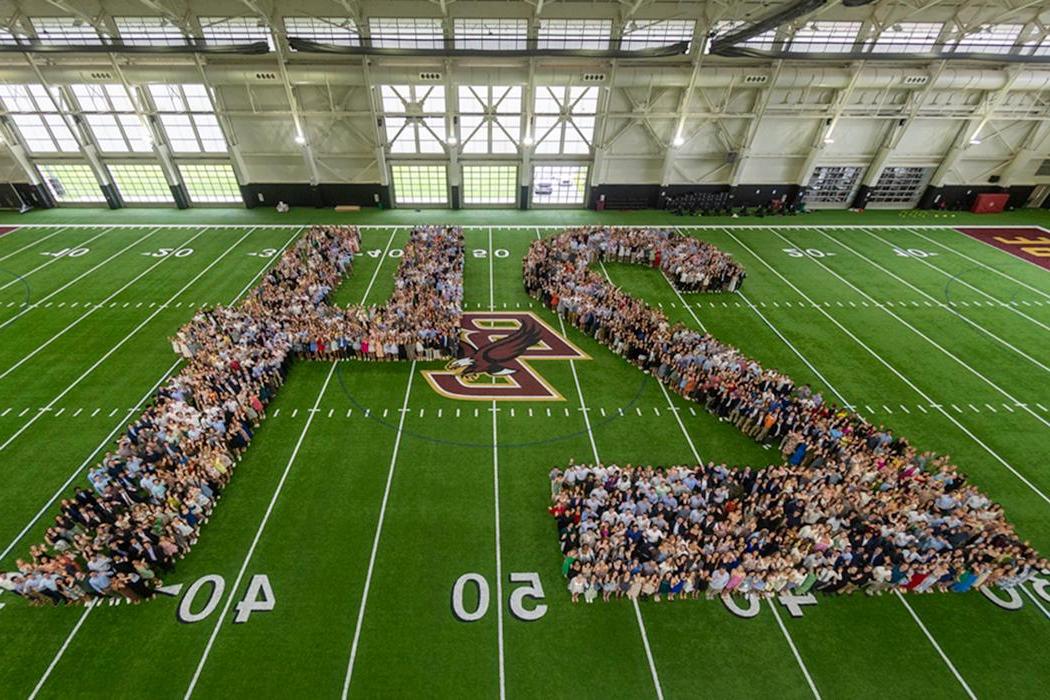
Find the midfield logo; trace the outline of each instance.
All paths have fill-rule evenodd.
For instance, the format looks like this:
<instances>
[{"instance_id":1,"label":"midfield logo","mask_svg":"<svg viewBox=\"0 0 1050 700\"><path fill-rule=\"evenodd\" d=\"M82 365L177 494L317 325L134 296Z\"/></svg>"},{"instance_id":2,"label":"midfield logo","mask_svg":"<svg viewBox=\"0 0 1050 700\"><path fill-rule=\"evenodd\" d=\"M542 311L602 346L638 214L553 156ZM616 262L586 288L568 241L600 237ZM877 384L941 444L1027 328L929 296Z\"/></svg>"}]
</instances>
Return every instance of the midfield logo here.
<instances>
[{"instance_id":1,"label":"midfield logo","mask_svg":"<svg viewBox=\"0 0 1050 700\"><path fill-rule=\"evenodd\" d=\"M590 360L589 356L531 312L472 312L463 314L459 356L448 364L444 370L429 370L422 373L434 390L445 397L467 400L564 401L564 397L531 365L529 361L548 360Z\"/></svg>"}]
</instances>

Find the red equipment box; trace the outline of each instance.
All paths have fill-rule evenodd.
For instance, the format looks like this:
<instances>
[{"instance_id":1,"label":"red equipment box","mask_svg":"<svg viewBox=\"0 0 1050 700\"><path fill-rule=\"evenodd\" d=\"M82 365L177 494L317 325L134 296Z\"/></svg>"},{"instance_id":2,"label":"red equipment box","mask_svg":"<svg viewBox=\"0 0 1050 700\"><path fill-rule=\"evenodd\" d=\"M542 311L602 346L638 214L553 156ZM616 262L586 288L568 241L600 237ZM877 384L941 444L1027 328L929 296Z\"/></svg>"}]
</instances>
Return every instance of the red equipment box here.
<instances>
[{"instance_id":1,"label":"red equipment box","mask_svg":"<svg viewBox=\"0 0 1050 700\"><path fill-rule=\"evenodd\" d=\"M982 194L978 194L974 201L971 211L974 213L998 213L1003 212L1008 202L1009 196L1004 193L986 193Z\"/></svg>"}]
</instances>

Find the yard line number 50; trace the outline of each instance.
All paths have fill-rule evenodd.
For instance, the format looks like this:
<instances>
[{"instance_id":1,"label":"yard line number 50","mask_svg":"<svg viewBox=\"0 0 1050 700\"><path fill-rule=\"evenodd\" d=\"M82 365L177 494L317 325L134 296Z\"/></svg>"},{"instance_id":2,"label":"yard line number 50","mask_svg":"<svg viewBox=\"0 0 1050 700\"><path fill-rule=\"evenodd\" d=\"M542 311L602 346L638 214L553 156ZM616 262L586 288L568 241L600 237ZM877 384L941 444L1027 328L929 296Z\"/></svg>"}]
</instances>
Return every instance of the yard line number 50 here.
<instances>
[{"instance_id":1,"label":"yard line number 50","mask_svg":"<svg viewBox=\"0 0 1050 700\"><path fill-rule=\"evenodd\" d=\"M470 572L459 577L453 585L451 599L452 612L455 618L463 622L474 622L483 618L488 610L491 596L488 582L480 573ZM543 601L544 594L539 574L535 572L515 572L509 574L509 579L512 584L521 584L511 591L508 602L511 613L518 619L528 622L539 620L546 614L548 606L541 602L526 606L527 601ZM476 589L476 601L472 604L473 609L468 611L465 599L469 587Z\"/></svg>"}]
</instances>

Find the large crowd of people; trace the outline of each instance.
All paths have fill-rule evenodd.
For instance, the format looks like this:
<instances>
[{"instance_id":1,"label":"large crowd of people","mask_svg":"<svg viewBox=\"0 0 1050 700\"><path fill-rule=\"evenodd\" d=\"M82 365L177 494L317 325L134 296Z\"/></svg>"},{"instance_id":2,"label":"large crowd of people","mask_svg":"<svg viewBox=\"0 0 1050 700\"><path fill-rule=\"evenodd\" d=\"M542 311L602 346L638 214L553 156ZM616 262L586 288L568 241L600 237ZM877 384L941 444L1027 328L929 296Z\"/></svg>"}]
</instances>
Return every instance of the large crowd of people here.
<instances>
[{"instance_id":1,"label":"large crowd of people","mask_svg":"<svg viewBox=\"0 0 1050 700\"><path fill-rule=\"evenodd\" d=\"M780 447L785 463L757 470L712 463L688 466L574 465L552 471L552 514L557 521L568 587L574 599L651 596L655 599L738 593L768 594L809 592L966 590L981 585L1011 586L1049 565L1016 534L999 507L965 479L947 456L918 451L904 438L824 400L822 396L706 334L669 322L662 312L616 288L590 266L612 258L664 267L694 246L663 230L584 228L533 243L523 266L527 291L576 326L686 398L699 403L755 440ZM682 268L704 290L729 290L743 278L734 262L699 243Z\"/></svg>"},{"instance_id":2,"label":"large crowd of people","mask_svg":"<svg viewBox=\"0 0 1050 700\"><path fill-rule=\"evenodd\" d=\"M187 362L181 371L163 384L147 409L123 432L116 446L88 474L89 488L78 488L60 503L60 512L45 533L44 543L31 547L29 559L17 561L15 570L0 574L0 587L39 603L63 604L116 595L135 601L151 597L163 574L171 571L196 542L202 525L207 521L295 356L384 360L446 357L457 348L462 303L463 241L459 228L423 227L413 230L398 270L393 295L384 305L342 308L331 307L326 300L349 270L361 244L356 227L321 226L312 228L288 250L240 305L202 310L171 339L174 348Z\"/></svg>"}]
</instances>

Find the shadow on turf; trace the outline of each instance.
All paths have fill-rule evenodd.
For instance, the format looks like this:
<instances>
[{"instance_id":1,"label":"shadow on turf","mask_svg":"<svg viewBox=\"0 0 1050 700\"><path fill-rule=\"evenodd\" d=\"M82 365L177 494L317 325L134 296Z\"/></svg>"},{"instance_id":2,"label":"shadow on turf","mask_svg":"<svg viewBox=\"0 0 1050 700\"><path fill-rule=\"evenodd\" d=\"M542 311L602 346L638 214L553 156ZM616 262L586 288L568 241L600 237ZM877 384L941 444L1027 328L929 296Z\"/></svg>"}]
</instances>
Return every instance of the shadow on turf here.
<instances>
[{"instance_id":1,"label":"shadow on turf","mask_svg":"<svg viewBox=\"0 0 1050 700\"><path fill-rule=\"evenodd\" d=\"M368 413L369 409L358 400L349 389L343 375L343 368L348 362L337 362L336 367L336 374L341 390L355 408L372 420L396 433L437 444L459 447L492 449L495 444L491 441L468 441L452 440L402 428L400 432L397 423L386 420L379 416ZM511 442L499 441L498 448L523 448L555 443L581 437L588 435L588 428L542 439L519 442ZM640 400L650 376L644 373L632 399L614 414L592 423L590 433L623 418L618 414L633 409ZM485 411L492 410L489 406Z\"/></svg>"}]
</instances>

